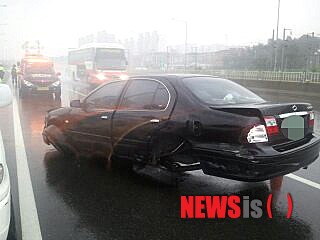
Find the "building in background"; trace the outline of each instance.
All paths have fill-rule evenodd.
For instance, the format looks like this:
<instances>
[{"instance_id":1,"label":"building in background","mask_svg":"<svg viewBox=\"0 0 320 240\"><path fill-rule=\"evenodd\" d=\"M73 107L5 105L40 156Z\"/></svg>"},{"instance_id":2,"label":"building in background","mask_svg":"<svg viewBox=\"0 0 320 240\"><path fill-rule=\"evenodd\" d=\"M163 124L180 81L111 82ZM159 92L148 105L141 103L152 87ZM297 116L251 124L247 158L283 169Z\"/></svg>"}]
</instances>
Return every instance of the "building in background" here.
<instances>
[{"instance_id":1,"label":"building in background","mask_svg":"<svg viewBox=\"0 0 320 240\"><path fill-rule=\"evenodd\" d=\"M93 34L89 34L78 39L78 47L80 47L86 44L93 43L119 43L119 42L116 38L115 34L109 33L106 31L101 31Z\"/></svg>"},{"instance_id":2,"label":"building in background","mask_svg":"<svg viewBox=\"0 0 320 240\"><path fill-rule=\"evenodd\" d=\"M97 33L96 38L96 42L99 43L115 43L117 42L115 34L108 33L107 31L101 31Z\"/></svg>"}]
</instances>

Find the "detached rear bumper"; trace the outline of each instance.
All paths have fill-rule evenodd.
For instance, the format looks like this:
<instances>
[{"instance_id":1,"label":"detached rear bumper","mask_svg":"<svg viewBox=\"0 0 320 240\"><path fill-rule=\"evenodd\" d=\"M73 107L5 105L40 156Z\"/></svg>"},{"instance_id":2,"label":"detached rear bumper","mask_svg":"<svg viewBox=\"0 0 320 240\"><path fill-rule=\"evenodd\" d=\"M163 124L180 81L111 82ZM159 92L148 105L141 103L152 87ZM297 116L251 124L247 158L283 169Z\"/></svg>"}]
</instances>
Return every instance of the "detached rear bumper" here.
<instances>
[{"instance_id":1,"label":"detached rear bumper","mask_svg":"<svg viewBox=\"0 0 320 240\"><path fill-rule=\"evenodd\" d=\"M194 156L200 161L203 172L208 175L212 175L237 180L251 182L255 182L267 180L278 176L282 176L300 169L307 166L316 160L319 155L320 147L320 138L315 136L306 143L300 146L287 151L279 152L275 150L270 146L260 146L244 154L239 151L233 151L221 149L211 149L208 144L196 144L193 149Z\"/></svg>"}]
</instances>

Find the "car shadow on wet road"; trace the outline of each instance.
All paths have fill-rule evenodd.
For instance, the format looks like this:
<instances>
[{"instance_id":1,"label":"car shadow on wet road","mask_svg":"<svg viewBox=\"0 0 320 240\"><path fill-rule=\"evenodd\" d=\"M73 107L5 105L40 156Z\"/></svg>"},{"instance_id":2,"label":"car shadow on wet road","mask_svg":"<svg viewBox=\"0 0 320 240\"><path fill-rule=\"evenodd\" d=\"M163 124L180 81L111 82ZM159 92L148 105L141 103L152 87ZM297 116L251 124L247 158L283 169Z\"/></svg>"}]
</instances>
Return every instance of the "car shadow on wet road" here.
<instances>
[{"instance_id":1,"label":"car shadow on wet road","mask_svg":"<svg viewBox=\"0 0 320 240\"><path fill-rule=\"evenodd\" d=\"M85 163L63 157L57 151L50 151L45 154L44 161L46 172L46 180L49 188L53 190L57 197L71 208L73 213L79 219L79 223L76 227L72 226L66 226L74 231L90 233L83 236L79 233L76 239L193 239L271 239L313 239L312 233L309 226L302 221L293 218L289 219L280 211L276 207L273 211L273 219L268 219L265 209L262 219L180 219L180 195L231 195L248 196L252 199L260 199L265 203L270 192L269 187L266 183L244 183L196 174L184 174L178 177L177 184L165 184L161 181L155 181L127 170L106 170L96 163Z\"/></svg>"}]
</instances>

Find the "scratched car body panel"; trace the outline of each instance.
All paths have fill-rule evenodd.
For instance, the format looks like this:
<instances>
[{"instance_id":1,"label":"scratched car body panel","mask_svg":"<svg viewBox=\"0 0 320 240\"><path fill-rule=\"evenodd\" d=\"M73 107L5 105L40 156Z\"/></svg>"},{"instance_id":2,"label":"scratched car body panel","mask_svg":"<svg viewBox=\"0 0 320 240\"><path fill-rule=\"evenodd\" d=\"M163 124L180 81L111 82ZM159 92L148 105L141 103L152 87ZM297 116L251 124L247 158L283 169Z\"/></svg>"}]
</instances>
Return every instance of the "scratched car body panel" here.
<instances>
[{"instance_id":1,"label":"scratched car body panel","mask_svg":"<svg viewBox=\"0 0 320 240\"><path fill-rule=\"evenodd\" d=\"M247 89L229 80L201 75L156 75L152 76L136 76L124 81L116 81L103 85L91 93L82 101L72 101L69 108L61 108L49 111L46 116L43 137L46 144L52 144L59 150L65 153L102 155L109 163L116 159L125 159L139 168L150 167L180 172L202 169L205 174L243 181L261 181L296 171L311 164L319 155L320 141L313 131L314 117L312 106L307 103L292 103L278 104L267 102Z\"/></svg>"}]
</instances>

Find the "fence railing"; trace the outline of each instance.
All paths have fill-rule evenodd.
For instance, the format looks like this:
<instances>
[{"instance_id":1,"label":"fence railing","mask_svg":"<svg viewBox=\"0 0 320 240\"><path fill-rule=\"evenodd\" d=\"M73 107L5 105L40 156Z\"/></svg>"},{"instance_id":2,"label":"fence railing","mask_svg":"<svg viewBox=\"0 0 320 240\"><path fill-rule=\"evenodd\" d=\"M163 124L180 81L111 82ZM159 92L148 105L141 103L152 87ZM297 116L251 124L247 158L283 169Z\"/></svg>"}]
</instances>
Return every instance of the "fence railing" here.
<instances>
[{"instance_id":1,"label":"fence railing","mask_svg":"<svg viewBox=\"0 0 320 240\"><path fill-rule=\"evenodd\" d=\"M207 74L223 77L236 80L255 80L274 81L297 82L307 82L316 83L320 84L320 73L304 72L283 72L261 71L243 71L221 70L214 70L212 71L192 71L192 73L196 73Z\"/></svg>"},{"instance_id":2,"label":"fence railing","mask_svg":"<svg viewBox=\"0 0 320 240\"><path fill-rule=\"evenodd\" d=\"M320 84L320 72L285 72L263 71L248 71L226 70L188 70L187 73L201 74L205 74L217 76L235 80L251 80L274 81L293 82L310 83L315 83ZM165 69L160 70L156 69L151 70L149 69L142 71L132 71L131 74L155 73L184 73L183 69L172 70L168 71Z\"/></svg>"}]
</instances>

